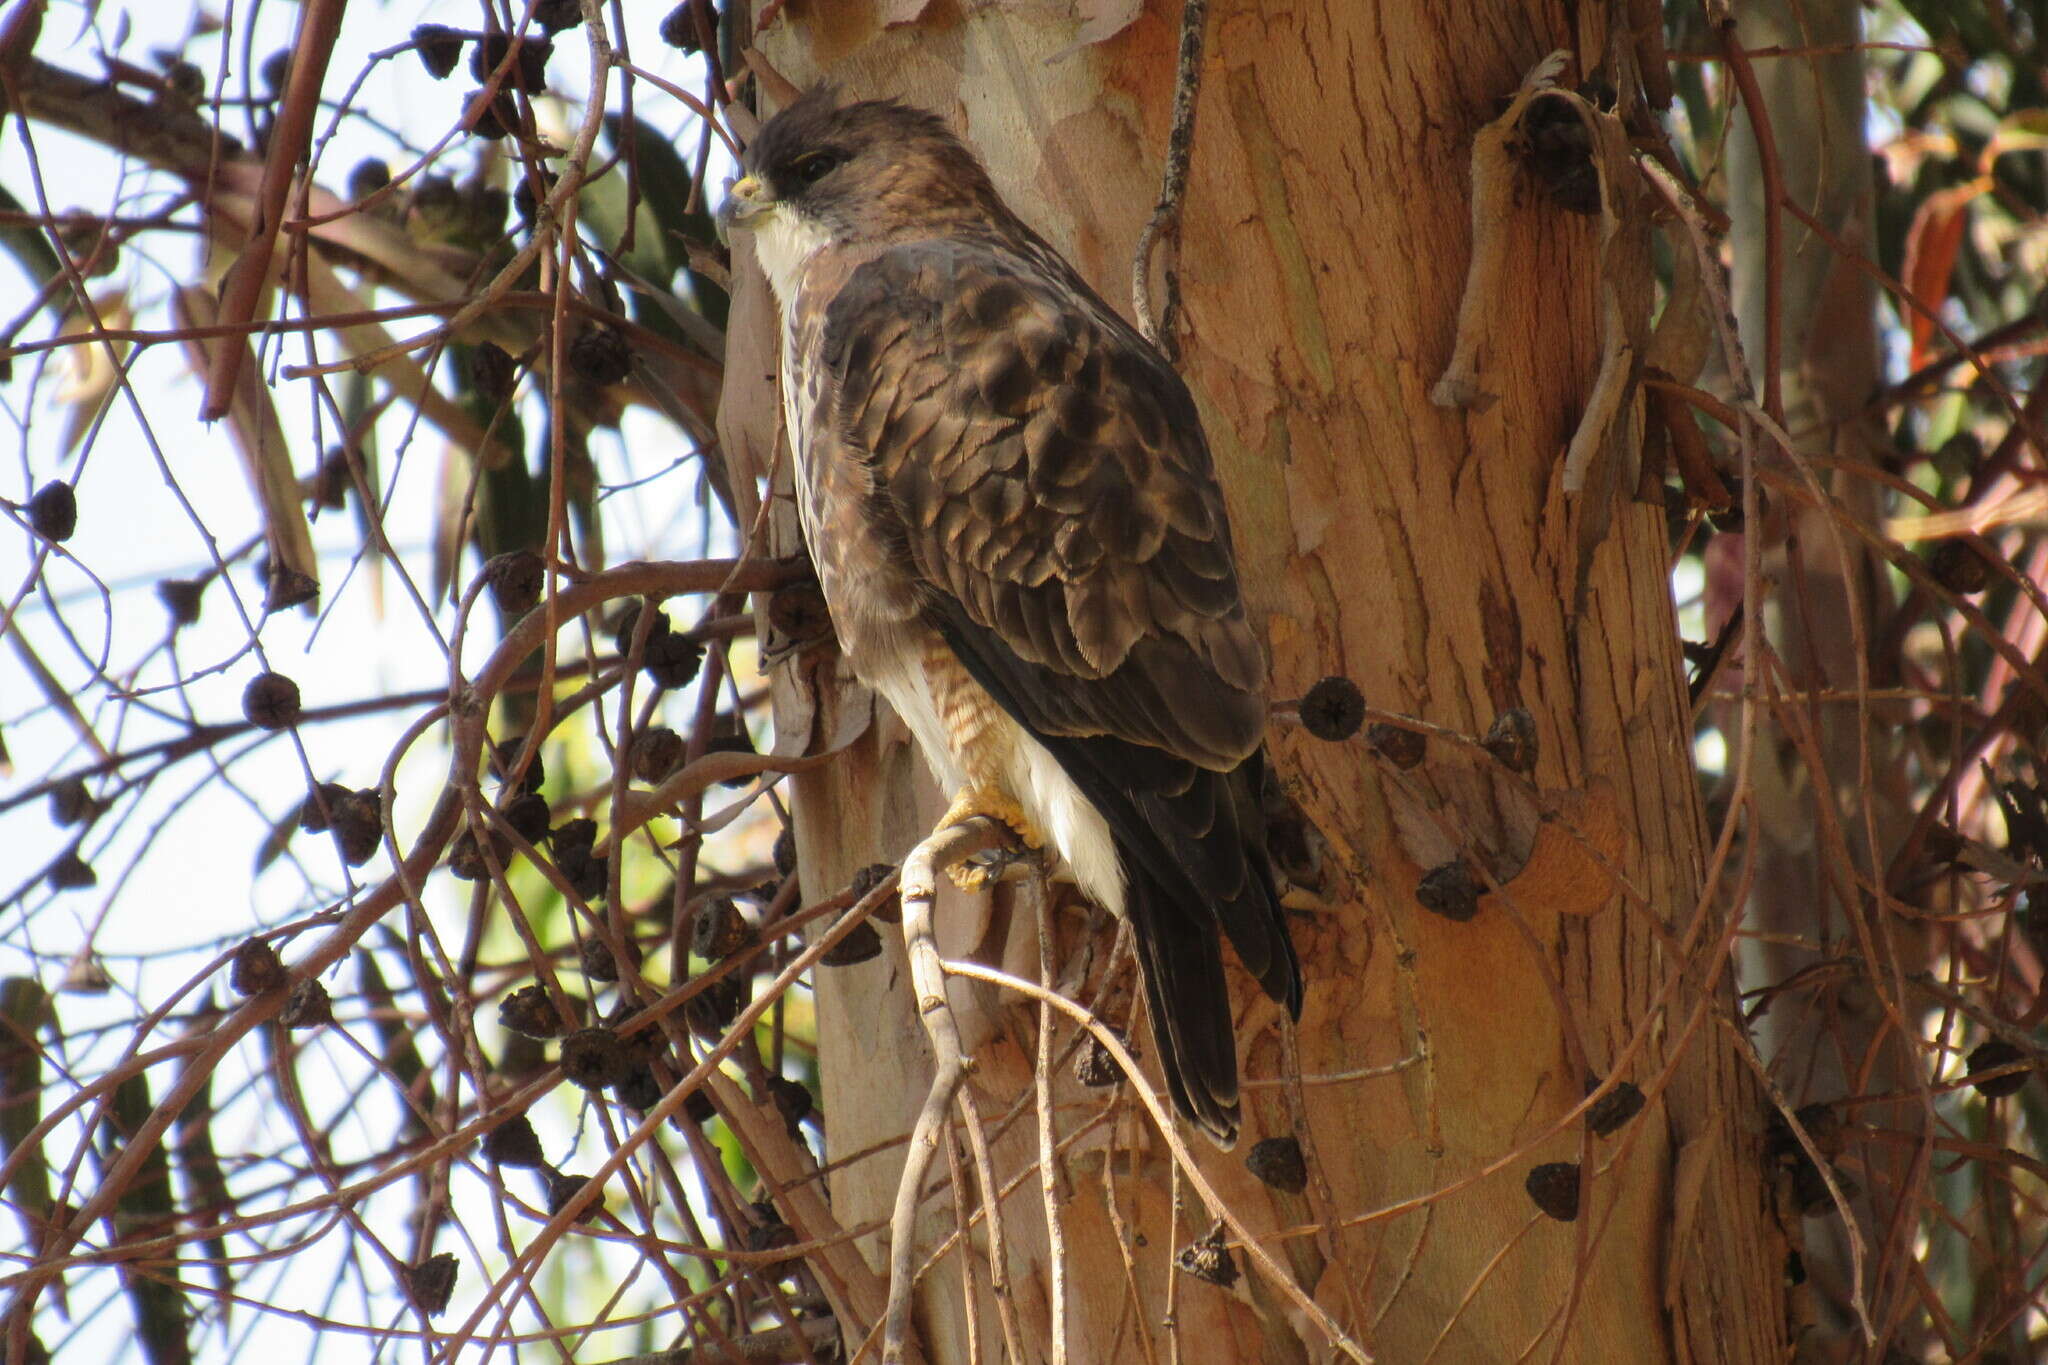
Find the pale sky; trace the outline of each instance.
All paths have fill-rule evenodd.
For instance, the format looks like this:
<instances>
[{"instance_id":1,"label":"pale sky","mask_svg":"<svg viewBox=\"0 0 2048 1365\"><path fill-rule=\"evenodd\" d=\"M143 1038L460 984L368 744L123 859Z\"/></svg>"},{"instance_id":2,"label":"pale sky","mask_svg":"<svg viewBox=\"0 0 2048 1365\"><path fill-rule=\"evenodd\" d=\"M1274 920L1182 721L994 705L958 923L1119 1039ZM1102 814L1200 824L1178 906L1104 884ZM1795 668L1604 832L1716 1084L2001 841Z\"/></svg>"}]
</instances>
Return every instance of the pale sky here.
<instances>
[{"instance_id":1,"label":"pale sky","mask_svg":"<svg viewBox=\"0 0 2048 1365\"><path fill-rule=\"evenodd\" d=\"M193 575L209 562L194 516L229 550L257 530L255 507L227 432L198 423L199 386L180 347L151 347L131 371L150 433L193 512L174 497L134 411L117 399L84 459L64 457L68 362L22 358L0 396L15 452L0 469L0 495L19 501L56 476L75 480L81 516L69 549L114 589L111 619L88 577L57 563L44 576L78 642L75 650L33 592L20 605L15 624L116 748L133 748L177 733L187 713L201 722L238 719L242 687L260 667L223 583L208 587L201 623L178 633L176 663L159 653L134 681L147 691L183 676L184 687L151 693L118 727L103 688L81 689L99 652L120 675L162 638L167 619L153 592L158 579ZM343 870L328 841L303 837L260 877L253 862L273 822L298 807L305 773L288 740L275 739L234 760L227 784L198 757L159 779L127 821L103 821L85 840L100 885L55 896L37 887L0 915L0 977L31 973L53 988L90 927L113 991L61 996L65 1064L88 1075L113 1057L121 1025L179 988L219 949L258 927L290 919L343 891ZM315 528L326 592L318 621L291 611L262 620L260 640L271 666L294 677L308 708L446 684L446 667L432 634L387 566L380 594L343 573L359 538L351 511L323 513ZM333 1236L290 1261L240 1269L246 1296L355 1322L406 1327L412 1322L369 1254L370 1309ZM0 723L14 767L0 777L0 798L88 759L74 731L48 705L15 650L0 648ZM694 463L606 502L609 559L693 557L702 523ZM78 72L99 72L98 53L129 28L120 53L133 63L180 42L187 19L178 6L107 4L89 28L79 5L52 6L36 56ZM128 170L100 150L39 126L32 129L52 209L141 212L161 203L170 181ZM425 146L456 120L471 83L465 70L434 84L408 53L376 71L360 101L378 120ZM61 1362L130 1359L131 1315L111 1273L71 1276L71 1328L44 1306L38 1330ZM383 421L383 460L399 470L386 529L403 553L427 545L445 446L429 427L402 449L403 412ZM361 720L305 727L301 737L315 776L367 787L416 707ZM328 94L338 96L376 47L402 42L414 21L476 25L475 6L434 4L351 12L330 65ZM304 1323L236 1305L226 1345L217 1325L193 1334L198 1358L309 1358L316 1338ZM158 233L150 245L163 269L129 251L116 275L94 283L103 302L126 291L143 325L167 326L167 292L192 267L186 240ZM656 476L687 450L672 426L640 415L592 444L606 484ZM66 844L39 802L0 815L0 844L10 890ZM687 88L702 89L702 72L655 37L665 5L627 4L635 60ZM319 179L337 191L360 156L406 160L388 141L352 120L330 146ZM400 830L425 813L446 767L435 735L400 774ZM567 1102L533 1115L550 1157L589 1167L599 1134L588 1124L572 1162L576 1112ZM329 1134L339 1156L390 1142L390 1108L366 1104ZM491 1247L495 1188L473 1168L458 1168L456 1193L463 1222ZM0 603L23 596L35 545L15 527L0 528ZM310 386L279 381L275 397L301 460L312 454ZM0 183L36 207L18 119L9 118L0 145ZM549 83L575 100L587 75L581 30L559 37ZM281 1141L249 1107L215 1125L226 1158L245 1135L252 1150L276 1150ZM456 1235L439 1241L464 1261L454 1304L438 1325L455 1326L490 1271ZM403 1251L406 1189L362 1209L386 1244ZM9 258L0 262L0 318L17 316L33 297L29 277ZM288 43L297 7L261 6L258 57ZM684 128L686 112L646 85L637 96L641 117L666 130ZM253 1037L217 1079L218 1098L235 1092L263 1053ZM363 1070L339 1039L298 1036L344 1078ZM429 898L458 942L465 902L438 877ZM363 1360L366 1341L347 1334L325 1340L322 1358ZM18 1253L19 1220L0 1212L0 1275ZM234 582L253 617L261 596L245 563ZM443 163L459 179L475 153L458 142ZM218 37L190 49L203 70L217 69ZM473 665L493 643L488 610L468 656ZM358 989L352 966L328 982L338 998ZM638 1255L610 1257L615 1271L579 1279L603 1287ZM593 1264L582 1248L555 1256L556 1269ZM78 1147L74 1128L49 1144L63 1161ZM507 1184L532 1203L536 1182L515 1171ZM669 702L672 723L687 728L686 694ZM382 855L356 875L371 885L388 867ZM350 1035L374 1046L368 1026L344 1017ZM22 330L25 341L51 334L42 317ZM557 1289L554 1296L595 1312L583 1294ZM629 1353L621 1336L589 1358ZM297 341L282 348L285 364L305 359ZM172 1077L161 1069L149 1075L159 1093ZM382 1358L421 1358L415 1345Z\"/></svg>"}]
</instances>

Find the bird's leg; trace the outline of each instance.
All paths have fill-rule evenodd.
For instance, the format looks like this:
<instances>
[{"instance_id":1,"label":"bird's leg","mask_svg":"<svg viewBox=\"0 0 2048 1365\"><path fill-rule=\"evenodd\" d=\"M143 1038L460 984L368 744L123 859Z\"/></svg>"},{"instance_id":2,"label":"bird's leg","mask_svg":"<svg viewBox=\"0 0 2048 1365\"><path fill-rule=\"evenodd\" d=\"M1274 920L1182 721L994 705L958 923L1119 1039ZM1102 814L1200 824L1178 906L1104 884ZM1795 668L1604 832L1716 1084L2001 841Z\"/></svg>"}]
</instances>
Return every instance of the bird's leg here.
<instances>
[{"instance_id":1,"label":"bird's leg","mask_svg":"<svg viewBox=\"0 0 2048 1365\"><path fill-rule=\"evenodd\" d=\"M1019 730L968 673L951 647L934 636L921 659L926 687L943 726L961 784L948 810L933 831L932 840L955 827L979 818L1008 829L1027 849L1038 850L1047 844L1003 779L1013 763ZM956 862L947 869L954 882L964 890L976 890L993 883L1017 856L1015 850L980 853L972 862Z\"/></svg>"},{"instance_id":2,"label":"bird's leg","mask_svg":"<svg viewBox=\"0 0 2048 1365\"><path fill-rule=\"evenodd\" d=\"M1009 829L1023 847L1002 847L981 852L948 868L949 877L964 890L979 890L997 881L1010 866L1034 855L1045 847L1047 841L1015 799L995 784L974 784L960 790L934 830L934 836L976 817L991 820Z\"/></svg>"}]
</instances>

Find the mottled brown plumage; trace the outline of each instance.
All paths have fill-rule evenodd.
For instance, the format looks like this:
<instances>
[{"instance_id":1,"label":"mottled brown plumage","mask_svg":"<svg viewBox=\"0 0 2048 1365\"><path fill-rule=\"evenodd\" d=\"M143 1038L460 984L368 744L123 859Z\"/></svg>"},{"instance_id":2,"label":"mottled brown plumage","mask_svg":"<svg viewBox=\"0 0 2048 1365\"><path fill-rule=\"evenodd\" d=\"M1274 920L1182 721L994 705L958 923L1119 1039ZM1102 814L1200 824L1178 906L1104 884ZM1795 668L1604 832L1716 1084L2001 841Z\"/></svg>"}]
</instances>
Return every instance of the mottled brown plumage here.
<instances>
[{"instance_id":1,"label":"mottled brown plumage","mask_svg":"<svg viewBox=\"0 0 2048 1365\"><path fill-rule=\"evenodd\" d=\"M1086 893L1133 923L1163 1068L1177 1106L1220 1143L1234 1142L1238 1117L1235 1045L1218 930L1269 994L1298 1014L1302 987L1266 853L1260 799L1265 668L1241 601L1224 508L1193 401L1172 368L1000 201L981 167L938 118L886 101L842 106L813 92L763 128L727 212L751 229L784 313L784 397L805 530L848 662L902 713L936 771L963 793L960 808L997 810L1048 839Z\"/></svg>"}]
</instances>

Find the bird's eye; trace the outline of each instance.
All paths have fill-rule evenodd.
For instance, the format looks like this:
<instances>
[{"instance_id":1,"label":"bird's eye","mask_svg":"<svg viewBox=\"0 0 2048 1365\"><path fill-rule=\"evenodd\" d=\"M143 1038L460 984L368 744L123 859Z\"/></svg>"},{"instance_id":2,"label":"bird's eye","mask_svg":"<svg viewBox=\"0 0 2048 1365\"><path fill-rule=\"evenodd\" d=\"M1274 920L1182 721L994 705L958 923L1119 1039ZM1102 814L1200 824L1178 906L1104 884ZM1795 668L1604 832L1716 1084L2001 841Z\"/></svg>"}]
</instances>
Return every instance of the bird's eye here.
<instances>
[{"instance_id":1,"label":"bird's eye","mask_svg":"<svg viewBox=\"0 0 2048 1365\"><path fill-rule=\"evenodd\" d=\"M796 178L805 185L814 184L842 164L843 158L839 153L828 151L814 151L797 158L791 168Z\"/></svg>"}]
</instances>

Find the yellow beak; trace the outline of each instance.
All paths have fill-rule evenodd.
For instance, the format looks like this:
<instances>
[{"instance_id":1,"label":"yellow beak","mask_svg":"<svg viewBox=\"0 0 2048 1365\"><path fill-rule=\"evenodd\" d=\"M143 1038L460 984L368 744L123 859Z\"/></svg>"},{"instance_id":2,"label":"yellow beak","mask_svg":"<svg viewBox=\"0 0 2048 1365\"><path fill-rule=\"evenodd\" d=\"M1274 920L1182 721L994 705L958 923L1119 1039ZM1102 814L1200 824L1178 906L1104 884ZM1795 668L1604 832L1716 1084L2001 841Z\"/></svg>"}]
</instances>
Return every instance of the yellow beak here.
<instances>
[{"instance_id":1,"label":"yellow beak","mask_svg":"<svg viewBox=\"0 0 2048 1365\"><path fill-rule=\"evenodd\" d=\"M717 215L717 223L723 238L734 228L749 228L754 221L778 207L778 201L770 198L767 189L756 176L748 175L728 185L726 198Z\"/></svg>"}]
</instances>

